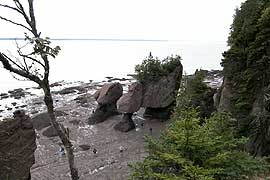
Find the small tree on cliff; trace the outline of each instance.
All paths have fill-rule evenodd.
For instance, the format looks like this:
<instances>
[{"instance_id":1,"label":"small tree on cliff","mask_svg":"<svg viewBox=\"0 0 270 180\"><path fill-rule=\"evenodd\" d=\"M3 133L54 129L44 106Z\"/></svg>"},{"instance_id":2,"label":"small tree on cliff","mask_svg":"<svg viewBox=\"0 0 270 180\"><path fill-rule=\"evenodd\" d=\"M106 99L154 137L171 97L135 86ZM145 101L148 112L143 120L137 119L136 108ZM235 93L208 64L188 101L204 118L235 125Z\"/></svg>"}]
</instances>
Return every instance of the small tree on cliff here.
<instances>
[{"instance_id":1,"label":"small tree on cliff","mask_svg":"<svg viewBox=\"0 0 270 180\"><path fill-rule=\"evenodd\" d=\"M12 6L5 4L0 4L0 7L6 8L21 16L25 21L25 23L19 23L8 18L1 16L0 15L0 19L23 28L26 29L29 34L25 33L25 41L28 43L26 44L31 46L30 52L25 53L24 48L26 46L20 47L17 43L17 51L20 58L9 58L5 53L0 52L0 59L5 69L22 77L32 81L38 84L42 89L44 93L44 99L51 122L51 123L56 130L60 138L66 149L71 173L72 180L79 180L78 171L74 162L73 146L66 133L63 125L59 124L56 120L54 109L53 101L49 85L49 74L50 70L49 59L51 57L55 58L60 50L60 46L52 47L49 38L43 38L40 36L41 34L38 30L36 25L36 21L34 11L33 0L28 0L28 7L22 4L20 0L13 0L14 6ZM28 13L26 10L27 7Z\"/></svg>"}]
</instances>

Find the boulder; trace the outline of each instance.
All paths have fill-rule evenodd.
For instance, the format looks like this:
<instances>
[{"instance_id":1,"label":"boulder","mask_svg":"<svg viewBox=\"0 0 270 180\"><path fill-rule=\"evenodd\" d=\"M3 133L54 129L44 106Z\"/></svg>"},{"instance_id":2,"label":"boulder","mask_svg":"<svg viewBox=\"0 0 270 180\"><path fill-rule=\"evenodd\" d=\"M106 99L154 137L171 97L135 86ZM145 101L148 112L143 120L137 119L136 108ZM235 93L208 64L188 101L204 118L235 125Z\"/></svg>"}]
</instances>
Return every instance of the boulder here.
<instances>
[{"instance_id":1,"label":"boulder","mask_svg":"<svg viewBox=\"0 0 270 180\"><path fill-rule=\"evenodd\" d=\"M114 127L114 129L122 132L127 132L133 129L135 129L135 126L136 128L134 121L133 123L132 117L133 113L125 113L123 116L122 120L117 124Z\"/></svg>"},{"instance_id":2,"label":"boulder","mask_svg":"<svg viewBox=\"0 0 270 180\"><path fill-rule=\"evenodd\" d=\"M128 89L128 92L121 97L117 102L117 108L119 112L126 113L133 113L139 110L142 102L142 85L139 83L134 83L130 85Z\"/></svg>"},{"instance_id":3,"label":"boulder","mask_svg":"<svg viewBox=\"0 0 270 180\"><path fill-rule=\"evenodd\" d=\"M97 99L98 104L103 105L108 104L112 104L110 103L115 102L121 97L123 93L123 89L121 84L119 83L107 83L109 84L104 84L100 91L99 95Z\"/></svg>"},{"instance_id":4,"label":"boulder","mask_svg":"<svg viewBox=\"0 0 270 180\"><path fill-rule=\"evenodd\" d=\"M147 81L143 83L143 98L142 105L143 107L156 108L165 108L172 104L175 100L176 95L176 91L179 89L181 80L183 67L182 66L177 66L174 71L166 76L162 77L157 81Z\"/></svg>"},{"instance_id":5,"label":"boulder","mask_svg":"<svg viewBox=\"0 0 270 180\"><path fill-rule=\"evenodd\" d=\"M116 107L116 103L111 103L113 104L99 105L98 105L96 109L92 115L88 118L88 122L90 125L97 124L103 122L108 118L112 116L117 115L119 114Z\"/></svg>"},{"instance_id":6,"label":"boulder","mask_svg":"<svg viewBox=\"0 0 270 180\"><path fill-rule=\"evenodd\" d=\"M54 127L52 126L48 126L50 127L45 128L43 132L42 133L44 136L49 137L53 137L58 136L58 134Z\"/></svg>"},{"instance_id":7,"label":"boulder","mask_svg":"<svg viewBox=\"0 0 270 180\"><path fill-rule=\"evenodd\" d=\"M0 100L8 98L10 96L6 93L1 93L0 96Z\"/></svg>"},{"instance_id":8,"label":"boulder","mask_svg":"<svg viewBox=\"0 0 270 180\"><path fill-rule=\"evenodd\" d=\"M10 92L10 97L13 97L15 99L19 99L23 97L25 97L26 94L30 94L30 93L25 91L21 88L17 88L19 89L16 89L8 91L9 94Z\"/></svg>"},{"instance_id":9,"label":"boulder","mask_svg":"<svg viewBox=\"0 0 270 180\"><path fill-rule=\"evenodd\" d=\"M82 151L86 151L90 149L91 147L91 146L87 144L83 144L78 146L80 147Z\"/></svg>"},{"instance_id":10,"label":"boulder","mask_svg":"<svg viewBox=\"0 0 270 180\"><path fill-rule=\"evenodd\" d=\"M51 126L51 124L49 116L47 112L43 112L45 113L41 113L33 117L32 120L33 125L36 130L40 130L47 127ZM55 113L56 117L58 117L68 115L64 112L60 111L56 111Z\"/></svg>"},{"instance_id":11,"label":"boulder","mask_svg":"<svg viewBox=\"0 0 270 180\"><path fill-rule=\"evenodd\" d=\"M36 149L36 135L34 130L33 125L29 116L25 115L24 111L20 110L14 112L14 119L5 119L2 121L0 121L0 179L3 180L9 179L12 180L28 180L30 176L30 169L35 162L34 153Z\"/></svg>"},{"instance_id":12,"label":"boulder","mask_svg":"<svg viewBox=\"0 0 270 180\"><path fill-rule=\"evenodd\" d=\"M115 115L119 114L118 113L116 106L116 104L117 100L121 97L123 93L123 89L121 84L119 83L111 83L107 84L104 84L103 87L94 94L94 98L97 100L98 104L97 108L96 109L93 114L89 117L88 122L90 124L95 124L100 123L104 121L109 117Z\"/></svg>"},{"instance_id":13,"label":"boulder","mask_svg":"<svg viewBox=\"0 0 270 180\"><path fill-rule=\"evenodd\" d=\"M57 94L64 95L74 93L80 94L88 92L86 91L88 90L81 86L73 86L75 87L70 87L63 89L59 91L53 92Z\"/></svg>"},{"instance_id":14,"label":"boulder","mask_svg":"<svg viewBox=\"0 0 270 180\"><path fill-rule=\"evenodd\" d=\"M145 112L144 117L161 119L164 120L169 119L176 100L176 98L177 92L180 86L182 75L183 68L181 64L175 68L173 72L172 72L166 76L161 77L158 81L147 81L143 82L142 87L143 85L143 90L142 107L146 108Z\"/></svg>"},{"instance_id":15,"label":"boulder","mask_svg":"<svg viewBox=\"0 0 270 180\"><path fill-rule=\"evenodd\" d=\"M97 100L100 94L101 90L102 89L98 89L93 95L94 99Z\"/></svg>"}]
</instances>

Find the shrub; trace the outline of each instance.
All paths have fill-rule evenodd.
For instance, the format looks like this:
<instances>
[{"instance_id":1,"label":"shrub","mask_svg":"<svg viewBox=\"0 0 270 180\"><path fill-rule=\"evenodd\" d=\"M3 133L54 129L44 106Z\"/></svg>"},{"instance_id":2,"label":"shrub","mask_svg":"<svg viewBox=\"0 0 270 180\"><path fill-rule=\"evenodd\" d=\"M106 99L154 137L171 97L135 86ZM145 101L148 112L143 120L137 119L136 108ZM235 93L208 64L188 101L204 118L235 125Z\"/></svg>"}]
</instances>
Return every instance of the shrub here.
<instances>
[{"instance_id":1,"label":"shrub","mask_svg":"<svg viewBox=\"0 0 270 180\"><path fill-rule=\"evenodd\" d=\"M153 58L153 57L150 52L150 54L147 58L143 60L142 64L138 65L136 65L135 70L136 75L136 79L141 82L150 81L156 81L160 79L160 77L167 75L173 71L177 66L181 65L181 57L177 55L168 57L163 60L162 61L157 58Z\"/></svg>"}]
</instances>

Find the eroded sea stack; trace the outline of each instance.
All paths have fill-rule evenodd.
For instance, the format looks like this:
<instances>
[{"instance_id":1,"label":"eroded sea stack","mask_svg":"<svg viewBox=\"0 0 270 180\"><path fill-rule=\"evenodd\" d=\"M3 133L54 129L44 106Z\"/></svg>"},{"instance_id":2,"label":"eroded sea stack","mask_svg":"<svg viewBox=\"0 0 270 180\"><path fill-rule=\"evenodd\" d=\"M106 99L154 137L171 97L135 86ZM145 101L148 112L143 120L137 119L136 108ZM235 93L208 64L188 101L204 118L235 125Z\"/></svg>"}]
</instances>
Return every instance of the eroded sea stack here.
<instances>
[{"instance_id":1,"label":"eroded sea stack","mask_svg":"<svg viewBox=\"0 0 270 180\"><path fill-rule=\"evenodd\" d=\"M5 119L2 121L0 121L0 180L27 180L31 179L30 173L30 169L35 162L34 153L36 149L36 135L30 117L26 115L24 111L20 110L14 112L14 118L10 119Z\"/></svg>"}]
</instances>

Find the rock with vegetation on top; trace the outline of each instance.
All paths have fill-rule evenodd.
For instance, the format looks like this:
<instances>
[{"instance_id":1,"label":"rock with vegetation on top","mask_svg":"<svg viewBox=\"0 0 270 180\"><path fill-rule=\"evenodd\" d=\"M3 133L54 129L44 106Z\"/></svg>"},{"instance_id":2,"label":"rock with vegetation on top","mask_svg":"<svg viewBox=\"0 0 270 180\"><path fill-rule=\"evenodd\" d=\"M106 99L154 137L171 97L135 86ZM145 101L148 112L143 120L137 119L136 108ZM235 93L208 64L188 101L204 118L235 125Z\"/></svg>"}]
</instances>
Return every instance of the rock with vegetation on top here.
<instances>
[{"instance_id":1,"label":"rock with vegetation on top","mask_svg":"<svg viewBox=\"0 0 270 180\"><path fill-rule=\"evenodd\" d=\"M183 69L181 64L175 68L174 71L166 76L161 77L158 81L145 81L143 84L143 100L142 105L143 107L158 108L165 108L172 104L175 100L176 95L176 91L179 89L181 80L182 72Z\"/></svg>"},{"instance_id":2,"label":"rock with vegetation on top","mask_svg":"<svg viewBox=\"0 0 270 180\"><path fill-rule=\"evenodd\" d=\"M168 119L170 118L171 110L173 109L172 107L175 101L178 88L179 90L181 80L183 67L182 68L181 62L174 70L174 71L167 75L162 77L157 81L147 81L143 82L143 92L142 107L145 107L146 109L144 117L148 117L162 119Z\"/></svg>"},{"instance_id":3,"label":"rock with vegetation on top","mask_svg":"<svg viewBox=\"0 0 270 180\"><path fill-rule=\"evenodd\" d=\"M21 110L14 111L14 119L5 119L2 121L0 121L0 180L28 180L30 177L30 169L35 162L34 153L36 149L36 136L35 131L33 125L29 116L25 115L25 112Z\"/></svg>"}]
</instances>

